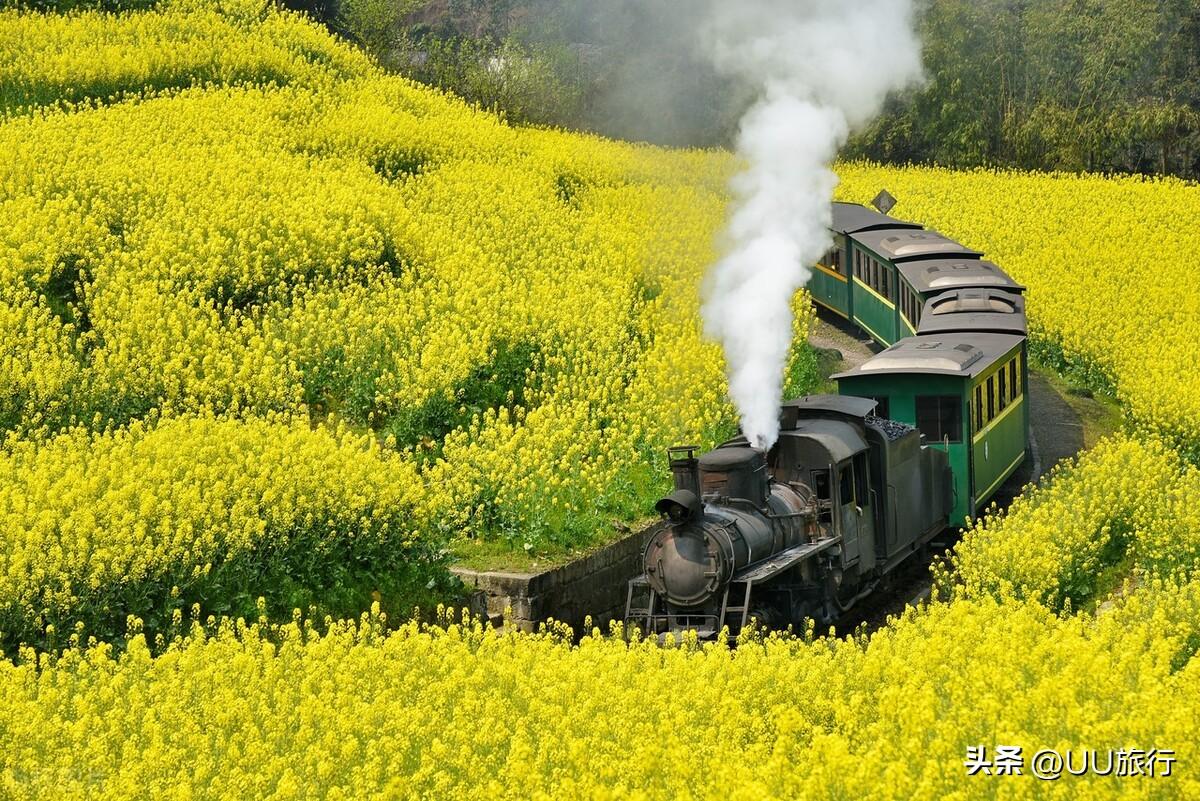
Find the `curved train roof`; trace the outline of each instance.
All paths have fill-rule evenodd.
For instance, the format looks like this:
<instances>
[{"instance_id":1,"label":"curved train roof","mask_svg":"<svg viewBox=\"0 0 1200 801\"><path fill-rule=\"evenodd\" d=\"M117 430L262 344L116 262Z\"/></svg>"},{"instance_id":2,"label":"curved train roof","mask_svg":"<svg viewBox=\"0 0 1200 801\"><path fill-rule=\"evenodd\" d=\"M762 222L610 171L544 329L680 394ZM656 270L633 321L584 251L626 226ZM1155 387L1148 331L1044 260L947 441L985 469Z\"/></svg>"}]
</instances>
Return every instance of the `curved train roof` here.
<instances>
[{"instance_id":1,"label":"curved train roof","mask_svg":"<svg viewBox=\"0 0 1200 801\"><path fill-rule=\"evenodd\" d=\"M850 423L842 420L815 418L799 420L793 429L781 430L778 441L780 444L792 439L806 439L816 443L829 454L833 462L841 462L867 449L868 445L857 427Z\"/></svg>"},{"instance_id":2,"label":"curved train roof","mask_svg":"<svg viewBox=\"0 0 1200 801\"><path fill-rule=\"evenodd\" d=\"M932 259L900 263L897 267L908 282L918 293L925 293L969 287L1002 287L1015 292L1023 292L1025 287L1017 283L998 266L991 261L976 259L957 258L953 259Z\"/></svg>"},{"instance_id":3,"label":"curved train roof","mask_svg":"<svg viewBox=\"0 0 1200 801\"><path fill-rule=\"evenodd\" d=\"M924 334L903 339L873 357L858 367L832 376L836 380L855 377L890 374L933 374L975 377L1023 341L1024 336L1011 334L962 332L954 333Z\"/></svg>"},{"instance_id":4,"label":"curved train roof","mask_svg":"<svg viewBox=\"0 0 1200 801\"><path fill-rule=\"evenodd\" d=\"M978 331L1024 335L1028 331L1024 297L1016 292L993 288L974 288L953 290L936 295L928 300L923 307L917 334L961 331Z\"/></svg>"},{"instance_id":5,"label":"curved train roof","mask_svg":"<svg viewBox=\"0 0 1200 801\"><path fill-rule=\"evenodd\" d=\"M921 229L922 225L897 219L854 203L834 202L832 206L833 215L831 229L842 234L849 234L880 229Z\"/></svg>"},{"instance_id":6,"label":"curved train roof","mask_svg":"<svg viewBox=\"0 0 1200 801\"><path fill-rule=\"evenodd\" d=\"M831 394L815 394L784 401L781 405L781 429L792 429L805 412L810 417L830 414L841 415L861 419L871 414L877 405L876 401L864 398ZM789 413L794 409L796 413Z\"/></svg>"},{"instance_id":7,"label":"curved train roof","mask_svg":"<svg viewBox=\"0 0 1200 801\"><path fill-rule=\"evenodd\" d=\"M900 262L916 259L929 259L980 258L984 253L967 247L933 230L925 229L915 230L869 230L853 234L852 239L892 262Z\"/></svg>"},{"instance_id":8,"label":"curved train roof","mask_svg":"<svg viewBox=\"0 0 1200 801\"><path fill-rule=\"evenodd\" d=\"M781 430L779 437L768 455L768 465L775 470L780 450L796 447L799 442L806 440L815 444L828 454L832 462L840 463L868 449L868 445L857 425L844 420L815 418L798 421L798 428ZM724 450L750 450L745 436L740 436L721 445L710 453L717 453Z\"/></svg>"}]
</instances>

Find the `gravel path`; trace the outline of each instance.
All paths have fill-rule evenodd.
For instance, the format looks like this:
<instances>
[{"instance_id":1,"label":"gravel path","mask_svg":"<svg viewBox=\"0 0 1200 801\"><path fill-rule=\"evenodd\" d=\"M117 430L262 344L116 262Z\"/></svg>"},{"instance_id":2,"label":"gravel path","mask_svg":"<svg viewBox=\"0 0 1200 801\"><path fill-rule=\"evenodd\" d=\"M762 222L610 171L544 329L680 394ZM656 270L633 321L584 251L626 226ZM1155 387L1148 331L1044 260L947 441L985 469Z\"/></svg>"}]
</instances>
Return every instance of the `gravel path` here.
<instances>
[{"instance_id":1,"label":"gravel path","mask_svg":"<svg viewBox=\"0 0 1200 801\"><path fill-rule=\"evenodd\" d=\"M817 315L809 332L808 342L819 350L836 351L840 359L836 372L855 368L883 349L874 341L843 319L818 307Z\"/></svg>"}]
</instances>

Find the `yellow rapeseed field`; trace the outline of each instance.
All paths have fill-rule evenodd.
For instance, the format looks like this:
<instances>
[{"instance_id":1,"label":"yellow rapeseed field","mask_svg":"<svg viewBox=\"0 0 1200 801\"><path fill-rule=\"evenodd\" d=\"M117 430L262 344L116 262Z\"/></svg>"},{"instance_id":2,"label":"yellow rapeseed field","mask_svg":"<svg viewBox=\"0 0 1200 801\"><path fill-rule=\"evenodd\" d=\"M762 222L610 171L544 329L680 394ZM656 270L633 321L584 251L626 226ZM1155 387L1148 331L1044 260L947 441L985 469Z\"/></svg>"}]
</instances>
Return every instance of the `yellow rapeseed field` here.
<instances>
[{"instance_id":1,"label":"yellow rapeseed field","mask_svg":"<svg viewBox=\"0 0 1200 801\"><path fill-rule=\"evenodd\" d=\"M1195 798L1200 661L1191 657L1200 638L1200 584L1150 586L1098 620L1057 617L1038 605L981 600L939 604L862 640L770 640L758 645L665 648L594 636L574 646L548 635L499 635L475 625L382 632L377 621L340 624L321 637L303 623L273 629L229 625L181 638L155 658L139 634L119 656L106 646L70 650L61 658L0 665L0 736L8 746L0 757L0 792L11 798L416 798L527 799L594 798L682 799L1003 798ZM1175 762L1170 777L1092 776L1046 781L1029 776L968 776L962 764L968 745L1023 744L1028 759L1036 749L1172 749Z\"/></svg>"},{"instance_id":2,"label":"yellow rapeseed field","mask_svg":"<svg viewBox=\"0 0 1200 801\"><path fill-rule=\"evenodd\" d=\"M424 559L413 520L421 502L414 466L360 434L259 419L235 421L202 417L167 420L148 426L138 421L119 431L94 434L77 427L44 443L14 442L0 454L0 531L0 642L11 644L48 627L64 640L77 620L88 620L90 633L123 634L127 615L168 617L191 599L204 598L211 611L244 614L253 610L254 596L263 591L286 613L312 599L285 583L289 575L310 580L323 575L353 583L356 570L387 575L395 587L418 578ZM373 584L357 600L360 608L370 601ZM337 591L318 582L306 590Z\"/></svg>"},{"instance_id":3,"label":"yellow rapeseed field","mask_svg":"<svg viewBox=\"0 0 1200 801\"><path fill-rule=\"evenodd\" d=\"M966 532L953 561L953 579L966 596L985 594L1035 600L1056 608L1088 601L1114 587L1130 572L1164 576L1200 562L1200 470L1182 462L1178 455L1157 440L1142 441L1119 436L1104 440L1074 463L1059 464L1043 481L1043 486L1015 500L1003 516L987 515Z\"/></svg>"},{"instance_id":4,"label":"yellow rapeseed field","mask_svg":"<svg viewBox=\"0 0 1200 801\"><path fill-rule=\"evenodd\" d=\"M700 337L699 296L723 218L731 158L719 153L667 151L560 132L512 128L494 116L376 69L366 58L302 18L250 0L166 0L149 12L52 15L0 10L0 646L0 798L113 798L1195 798L1200 585L1189 573L1200 551L1200 475L1188 462L1200 440L1200 404L1189 369L1200 300L1182 272L1197 189L1182 182L841 165L841 196L864 201L884 185L902 200L897 211L982 248L1028 287L1036 349L1045 358L1115 391L1138 426L1056 472L1003 517L980 520L940 574L936 602L865 637L774 637L738 648L657 645L593 633L575 646L558 634L498 635L472 622L394 626L398 603L438 589L440 551L450 537L496 540L537 553L593 541L618 521L640 516L664 481L661 449L684 439L707 445L733 429L719 349ZM1010 744L1036 749L1174 749L1171 778L967 776L966 748ZM815 381L810 355L796 347L787 386L801 392ZM322 621L323 612L367 609L376 590L392 615ZM795 298L797 344L805 340L811 316L804 293ZM317 613L283 625L293 605Z\"/></svg>"},{"instance_id":5,"label":"yellow rapeseed field","mask_svg":"<svg viewBox=\"0 0 1200 801\"><path fill-rule=\"evenodd\" d=\"M282 412L325 424L341 420L395 444L419 470L429 513L415 522L425 532L450 531L545 546L580 543L646 502L663 479L645 465L678 438L710 443L733 429L717 348L701 340L696 296L723 211L721 158L704 153L670 153L546 131L521 131L437 93L376 72L363 57L292 15L268 11L233 15L169 4L164 11L116 17L89 13L50 18L7 11L1 19L13 36L57 37L59 57L24 58L19 48L0 84L19 94L42 80L84 86L98 69L155 87L154 69L171 74L166 87L136 100L14 113L0 130L0 334L0 426L35 440L71 426L125 425L148 414L211 412L240 416ZM278 79L265 68L249 86L242 67L278 53L307 53ZM804 333L808 307L798 298L799 332Z\"/></svg>"}]
</instances>

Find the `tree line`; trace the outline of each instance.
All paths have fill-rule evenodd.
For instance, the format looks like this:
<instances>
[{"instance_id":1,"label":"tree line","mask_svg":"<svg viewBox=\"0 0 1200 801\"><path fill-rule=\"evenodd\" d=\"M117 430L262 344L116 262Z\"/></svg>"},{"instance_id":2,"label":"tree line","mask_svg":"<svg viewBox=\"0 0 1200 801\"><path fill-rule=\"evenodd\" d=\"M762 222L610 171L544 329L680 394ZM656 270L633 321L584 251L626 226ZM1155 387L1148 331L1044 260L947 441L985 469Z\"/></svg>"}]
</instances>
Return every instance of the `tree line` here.
<instances>
[{"instance_id":1,"label":"tree line","mask_svg":"<svg viewBox=\"0 0 1200 801\"><path fill-rule=\"evenodd\" d=\"M936 163L954 167L1001 166L1051 170L1156 173L1194 177L1200 152L1200 2L1196 0L928 0L920 19L927 79L922 87L892 99L883 114L851 141L846 154L895 163ZM586 129L617 137L674 145L728 145L743 109L753 99L714 71L696 41L694 12L677 0L392 0L341 0L340 29L361 41L393 68L506 112L512 120Z\"/></svg>"},{"instance_id":2,"label":"tree line","mask_svg":"<svg viewBox=\"0 0 1200 801\"><path fill-rule=\"evenodd\" d=\"M922 17L927 84L919 91L892 100L883 114L851 144L851 153L890 162L931 162L960 167L992 165L1053 170L1152 173L1194 177L1200 152L1200 5L1194 0L933 0Z\"/></svg>"},{"instance_id":3,"label":"tree line","mask_svg":"<svg viewBox=\"0 0 1200 801\"><path fill-rule=\"evenodd\" d=\"M994 166L1052 170L1170 174L1194 178L1200 165L1200 0L924 0L920 16L926 71L925 85L891 99L877 120L854 136L844 154L891 163L933 163L956 167ZM371 52L383 66L505 114L510 121L588 130L619 138L679 146L720 146L732 143L741 114L755 97L713 70L697 34L702 0L276 0L305 11ZM0 0L0 6L40 9L101 8L119 10L153 5L155 0Z\"/></svg>"}]
</instances>

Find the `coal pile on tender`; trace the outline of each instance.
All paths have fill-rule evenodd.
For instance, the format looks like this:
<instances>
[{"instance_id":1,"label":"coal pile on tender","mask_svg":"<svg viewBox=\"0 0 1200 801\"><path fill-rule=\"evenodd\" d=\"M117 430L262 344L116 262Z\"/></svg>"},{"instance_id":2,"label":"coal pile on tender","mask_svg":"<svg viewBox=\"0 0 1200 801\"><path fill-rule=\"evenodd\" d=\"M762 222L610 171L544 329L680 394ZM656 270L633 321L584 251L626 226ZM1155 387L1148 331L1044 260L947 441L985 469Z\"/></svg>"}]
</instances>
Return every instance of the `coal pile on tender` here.
<instances>
[{"instance_id":1,"label":"coal pile on tender","mask_svg":"<svg viewBox=\"0 0 1200 801\"><path fill-rule=\"evenodd\" d=\"M914 426L910 425L906 423L872 415L868 415L865 419L866 424L882 432L888 441L895 441L901 438L909 432L914 430Z\"/></svg>"}]
</instances>

